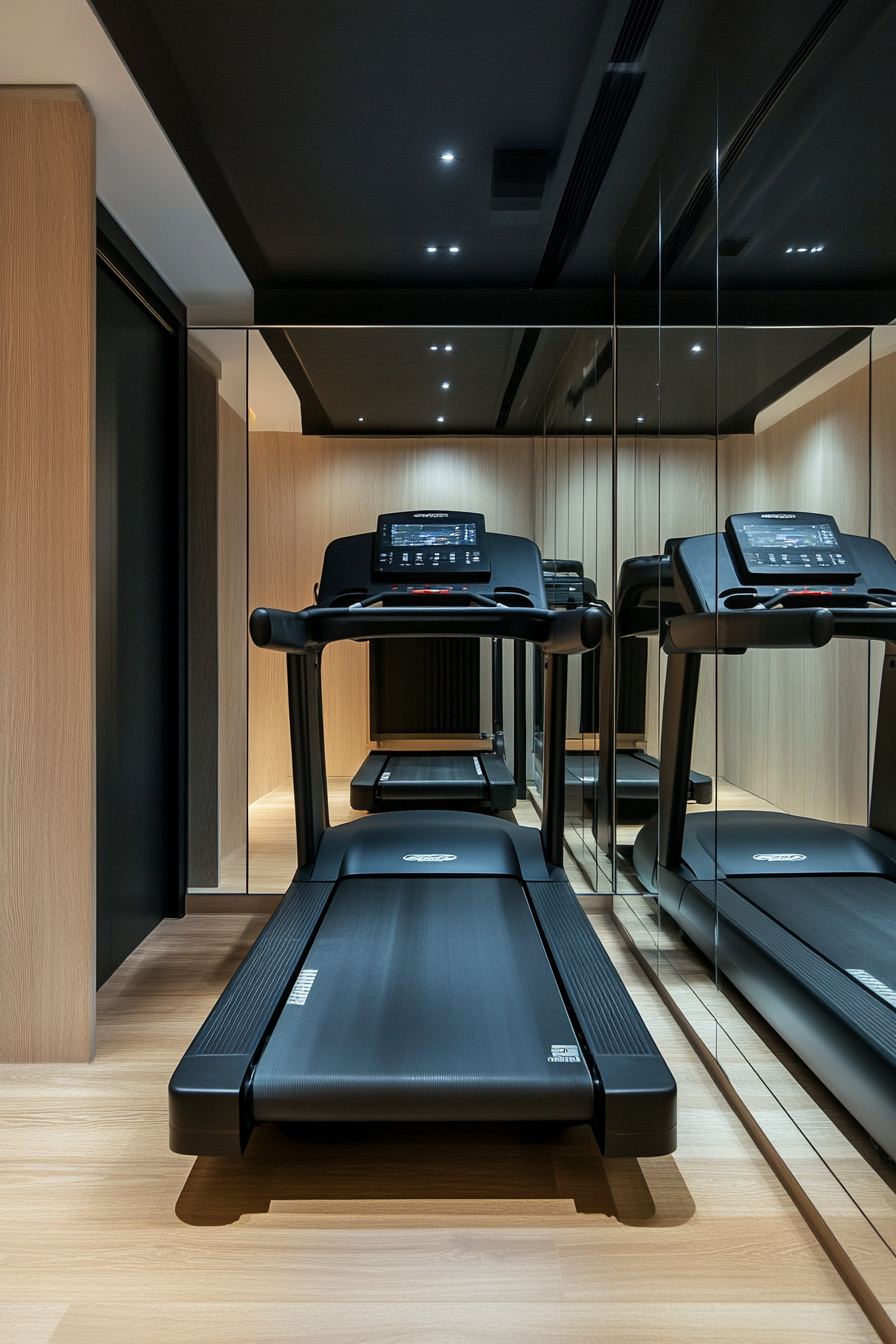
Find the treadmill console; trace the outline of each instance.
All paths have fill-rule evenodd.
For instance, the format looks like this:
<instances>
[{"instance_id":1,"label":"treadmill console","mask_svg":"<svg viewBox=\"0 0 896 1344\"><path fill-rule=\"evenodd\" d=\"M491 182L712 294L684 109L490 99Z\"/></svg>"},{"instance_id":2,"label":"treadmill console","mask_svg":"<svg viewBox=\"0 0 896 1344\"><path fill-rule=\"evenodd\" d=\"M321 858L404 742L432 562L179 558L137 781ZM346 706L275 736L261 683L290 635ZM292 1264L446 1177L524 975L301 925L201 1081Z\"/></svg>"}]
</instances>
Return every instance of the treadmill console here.
<instances>
[{"instance_id":1,"label":"treadmill console","mask_svg":"<svg viewBox=\"0 0 896 1344\"><path fill-rule=\"evenodd\" d=\"M726 520L725 530L728 546L742 580L763 584L797 581L839 581L851 585L861 573L841 535L835 519L829 515L799 512L771 511L733 515Z\"/></svg>"},{"instance_id":2,"label":"treadmill console","mask_svg":"<svg viewBox=\"0 0 896 1344\"><path fill-rule=\"evenodd\" d=\"M379 517L374 542L373 573L376 578L461 578L476 581L488 581L491 573L488 538L483 514L454 511L423 510L384 514Z\"/></svg>"}]
</instances>

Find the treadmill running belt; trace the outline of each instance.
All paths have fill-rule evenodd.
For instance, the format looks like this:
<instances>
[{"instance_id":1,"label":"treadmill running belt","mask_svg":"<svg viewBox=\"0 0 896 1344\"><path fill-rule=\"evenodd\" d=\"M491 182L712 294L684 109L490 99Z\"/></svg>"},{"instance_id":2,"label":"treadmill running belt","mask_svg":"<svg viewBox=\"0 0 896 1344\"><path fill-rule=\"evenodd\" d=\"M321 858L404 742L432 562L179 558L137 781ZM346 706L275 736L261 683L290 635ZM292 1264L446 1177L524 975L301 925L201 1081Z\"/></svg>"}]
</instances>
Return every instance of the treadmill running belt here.
<instances>
[{"instance_id":1,"label":"treadmill running belt","mask_svg":"<svg viewBox=\"0 0 896 1344\"><path fill-rule=\"evenodd\" d=\"M649 801L657 799L659 786L659 772L657 767L638 755L625 751L616 751L616 785L617 797ZM592 790L599 775L599 755L595 753L570 753L566 756L566 777L568 783L579 783Z\"/></svg>"},{"instance_id":2,"label":"treadmill running belt","mask_svg":"<svg viewBox=\"0 0 896 1344\"><path fill-rule=\"evenodd\" d=\"M429 801L460 800L482 800L488 797L489 787L479 759L475 754L436 754L398 754L389 757L378 783L378 791L383 801L411 801L419 799L422 793Z\"/></svg>"},{"instance_id":3,"label":"treadmill running belt","mask_svg":"<svg viewBox=\"0 0 896 1344\"><path fill-rule=\"evenodd\" d=\"M524 1120L583 1122L592 1119L594 1090L588 1067L578 1059L577 1041L521 884L513 878L353 878L341 881L290 996L258 1064L252 1085L255 1121Z\"/></svg>"},{"instance_id":4,"label":"treadmill running belt","mask_svg":"<svg viewBox=\"0 0 896 1344\"><path fill-rule=\"evenodd\" d=\"M840 969L848 971L860 970L896 992L896 883L884 877L863 875L807 876L790 877L726 878L727 884Z\"/></svg>"}]
</instances>

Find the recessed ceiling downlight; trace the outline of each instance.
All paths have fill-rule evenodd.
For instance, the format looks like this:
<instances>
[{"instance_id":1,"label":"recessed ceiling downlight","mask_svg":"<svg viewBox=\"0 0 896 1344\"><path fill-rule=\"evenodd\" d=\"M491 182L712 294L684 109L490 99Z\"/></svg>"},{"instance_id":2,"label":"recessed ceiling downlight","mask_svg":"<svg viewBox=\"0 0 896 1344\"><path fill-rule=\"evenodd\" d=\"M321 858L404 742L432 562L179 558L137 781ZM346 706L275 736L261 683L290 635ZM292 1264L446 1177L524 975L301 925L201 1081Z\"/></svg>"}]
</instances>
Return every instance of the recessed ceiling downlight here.
<instances>
[{"instance_id":1,"label":"recessed ceiling downlight","mask_svg":"<svg viewBox=\"0 0 896 1344\"><path fill-rule=\"evenodd\" d=\"M437 423L443 423L445 418L444 416L438 416L437 419Z\"/></svg>"},{"instance_id":2,"label":"recessed ceiling downlight","mask_svg":"<svg viewBox=\"0 0 896 1344\"><path fill-rule=\"evenodd\" d=\"M703 348L702 344L697 343L691 346L691 352L698 353L702 352Z\"/></svg>"},{"instance_id":3,"label":"recessed ceiling downlight","mask_svg":"<svg viewBox=\"0 0 896 1344\"><path fill-rule=\"evenodd\" d=\"M450 352L453 350L453 346L450 344L446 345L445 345L444 349L446 352Z\"/></svg>"},{"instance_id":4,"label":"recessed ceiling downlight","mask_svg":"<svg viewBox=\"0 0 896 1344\"><path fill-rule=\"evenodd\" d=\"M431 245L426 248L428 254L435 254L437 251L437 247Z\"/></svg>"},{"instance_id":5,"label":"recessed ceiling downlight","mask_svg":"<svg viewBox=\"0 0 896 1344\"><path fill-rule=\"evenodd\" d=\"M441 386L443 390L445 390L449 389L450 385L449 381L444 381Z\"/></svg>"},{"instance_id":6,"label":"recessed ceiling downlight","mask_svg":"<svg viewBox=\"0 0 896 1344\"><path fill-rule=\"evenodd\" d=\"M821 252L825 249L823 244L819 244L812 246L797 245L789 246L785 250L787 254L794 253L808 253L812 254Z\"/></svg>"},{"instance_id":7,"label":"recessed ceiling downlight","mask_svg":"<svg viewBox=\"0 0 896 1344\"><path fill-rule=\"evenodd\" d=\"M440 156L442 162L447 163L455 162L455 154L451 151L444 151Z\"/></svg>"},{"instance_id":8,"label":"recessed ceiling downlight","mask_svg":"<svg viewBox=\"0 0 896 1344\"><path fill-rule=\"evenodd\" d=\"M448 248L449 253L455 254L459 253L460 250L458 246L453 245Z\"/></svg>"}]
</instances>

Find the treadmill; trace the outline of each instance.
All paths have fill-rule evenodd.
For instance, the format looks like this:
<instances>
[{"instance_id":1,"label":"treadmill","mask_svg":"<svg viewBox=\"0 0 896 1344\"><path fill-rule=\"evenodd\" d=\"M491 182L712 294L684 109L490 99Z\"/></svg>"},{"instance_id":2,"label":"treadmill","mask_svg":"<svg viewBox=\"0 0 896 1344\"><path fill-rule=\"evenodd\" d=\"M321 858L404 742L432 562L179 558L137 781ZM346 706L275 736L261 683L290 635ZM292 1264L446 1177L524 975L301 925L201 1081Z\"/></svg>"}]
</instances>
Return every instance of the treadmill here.
<instances>
[{"instance_id":1,"label":"treadmill","mask_svg":"<svg viewBox=\"0 0 896 1344\"><path fill-rule=\"evenodd\" d=\"M611 807L608 788L600 786L600 749L566 750L566 787L569 806L580 813L585 809L595 814L594 831L607 850L609 827L602 823L602 814L610 810L623 823L644 822L655 814L658 806L660 761L643 750L629 744L646 735L648 643L644 635L658 632L657 584L671 585L668 557L645 557L625 562L621 568L616 600L616 716L615 731L608 714L601 723L601 707L612 704L613 690L601 698L601 677L608 674L603 662L612 656L613 639L604 639L599 650L582 656L579 731L584 737L596 734L598 744L615 736L615 800ZM597 601L595 583L585 576L581 561L546 559L544 565L546 592L549 606L570 609ZM712 802L712 779L701 772L690 771L687 784L688 800L704 805ZM651 595L651 605L644 607L645 590ZM668 592L663 607L668 610Z\"/></svg>"},{"instance_id":2,"label":"treadmill","mask_svg":"<svg viewBox=\"0 0 896 1344\"><path fill-rule=\"evenodd\" d=\"M178 1153L239 1156L259 1123L407 1121L589 1124L605 1156L663 1155L675 1149L676 1083L563 872L563 760L568 658L598 645L607 613L599 606L564 612L546 609L538 549L527 538L505 537L502 543L517 579L504 604L476 591L467 563L456 558L434 587L421 585L367 534L334 540L325 554L321 592L333 592L335 572L348 578L342 604L293 612L257 608L249 626L255 645L286 654L299 868L294 881L181 1061L169 1084L170 1145ZM541 832L484 814L434 810L383 813L328 827L320 676L323 653L332 641L432 637L512 639L536 644L547 656L544 817Z\"/></svg>"},{"instance_id":3,"label":"treadmill","mask_svg":"<svg viewBox=\"0 0 896 1344\"><path fill-rule=\"evenodd\" d=\"M426 746L371 751L350 783L350 805L354 810L372 812L396 807L433 805L508 811L526 794L525 717L512 773L505 760L503 710L503 641L491 641L492 738L479 744L470 740L486 737L480 730L480 642L476 639L433 638L384 641L371 645L369 664L370 737L373 741L419 739ZM392 513L378 518L373 565L355 594L362 600L372 593L377 569L391 564L399 577L412 577L420 602L431 601L446 573L460 566L469 590L497 602L505 592L532 596L514 583L513 561L503 536L486 532L484 516L474 513L429 510ZM359 576L341 571L337 563L318 589L317 601L320 606L338 605ZM525 681L524 644L517 644L514 653L514 697L525 716Z\"/></svg>"},{"instance_id":4,"label":"treadmill","mask_svg":"<svg viewBox=\"0 0 896 1344\"><path fill-rule=\"evenodd\" d=\"M777 511L735 515L727 519L724 532L681 540L672 549L671 568L683 613L667 621L664 647L668 656L663 721L659 816L639 833L633 855L639 879L696 945L711 959L850 1111L885 1152L896 1157L896 562L883 543L863 536L843 535L831 515ZM684 786L691 751L701 657L706 654L744 655L753 648L820 648L836 637L885 643L868 825L837 824L783 813L735 811L686 816Z\"/></svg>"}]
</instances>

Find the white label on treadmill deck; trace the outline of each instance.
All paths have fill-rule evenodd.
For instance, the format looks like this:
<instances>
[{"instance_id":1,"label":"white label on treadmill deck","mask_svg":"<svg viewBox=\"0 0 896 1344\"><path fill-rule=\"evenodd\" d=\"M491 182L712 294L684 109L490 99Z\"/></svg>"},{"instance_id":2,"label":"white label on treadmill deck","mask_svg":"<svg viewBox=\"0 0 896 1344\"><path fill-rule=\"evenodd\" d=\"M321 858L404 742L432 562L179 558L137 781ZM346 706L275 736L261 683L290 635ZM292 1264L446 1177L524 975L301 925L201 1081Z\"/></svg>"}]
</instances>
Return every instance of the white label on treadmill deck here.
<instances>
[{"instance_id":1,"label":"white label on treadmill deck","mask_svg":"<svg viewBox=\"0 0 896 1344\"><path fill-rule=\"evenodd\" d=\"M863 969L847 969L847 974L853 977L879 997L883 999L892 1006L896 1007L896 992L888 986Z\"/></svg>"},{"instance_id":2,"label":"white label on treadmill deck","mask_svg":"<svg viewBox=\"0 0 896 1344\"><path fill-rule=\"evenodd\" d=\"M482 777L483 773L480 765L478 757L473 756L473 763L477 774Z\"/></svg>"},{"instance_id":3,"label":"white label on treadmill deck","mask_svg":"<svg viewBox=\"0 0 896 1344\"><path fill-rule=\"evenodd\" d=\"M552 1045L549 1058L549 1062L556 1063L582 1063L578 1045Z\"/></svg>"},{"instance_id":4,"label":"white label on treadmill deck","mask_svg":"<svg viewBox=\"0 0 896 1344\"><path fill-rule=\"evenodd\" d=\"M317 969L303 969L299 974L287 1001L287 1005L304 1006L318 972Z\"/></svg>"},{"instance_id":5,"label":"white label on treadmill deck","mask_svg":"<svg viewBox=\"0 0 896 1344\"><path fill-rule=\"evenodd\" d=\"M457 860L457 855L444 853L436 854L415 853L403 855L403 861L414 862L448 862Z\"/></svg>"}]
</instances>

